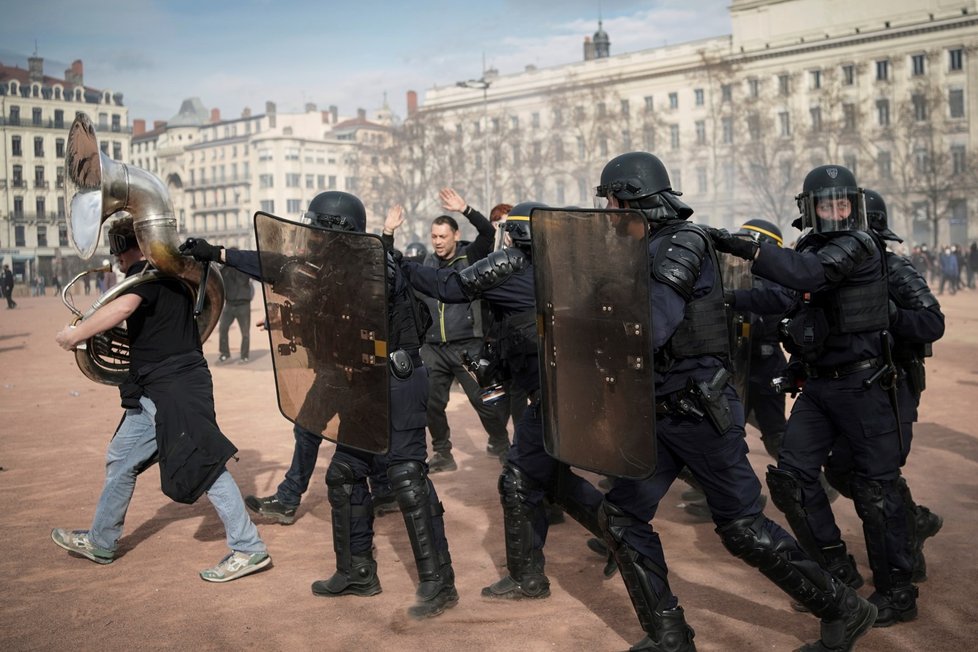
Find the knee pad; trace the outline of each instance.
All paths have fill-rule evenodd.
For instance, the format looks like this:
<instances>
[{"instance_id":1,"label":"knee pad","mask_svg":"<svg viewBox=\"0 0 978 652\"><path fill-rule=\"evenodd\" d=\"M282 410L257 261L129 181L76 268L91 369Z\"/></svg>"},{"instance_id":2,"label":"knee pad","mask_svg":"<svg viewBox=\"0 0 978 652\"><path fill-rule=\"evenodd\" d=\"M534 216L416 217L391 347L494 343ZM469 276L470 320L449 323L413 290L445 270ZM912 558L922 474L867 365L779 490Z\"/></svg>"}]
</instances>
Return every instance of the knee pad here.
<instances>
[{"instance_id":1,"label":"knee pad","mask_svg":"<svg viewBox=\"0 0 978 652\"><path fill-rule=\"evenodd\" d=\"M865 525L881 529L885 523L884 497L888 487L883 483L865 478L856 476L851 483L854 505L858 515ZM885 483L891 485L893 483Z\"/></svg>"},{"instance_id":2,"label":"knee pad","mask_svg":"<svg viewBox=\"0 0 978 652\"><path fill-rule=\"evenodd\" d=\"M429 502L429 485L427 475L422 464L416 461L406 461L389 466L387 472L392 490L395 494L402 511L410 511Z\"/></svg>"},{"instance_id":3,"label":"knee pad","mask_svg":"<svg viewBox=\"0 0 978 652\"><path fill-rule=\"evenodd\" d=\"M769 465L766 477L772 500L777 508L788 516L799 515L804 513L801 484L800 479L795 472L778 468Z\"/></svg>"},{"instance_id":4,"label":"knee pad","mask_svg":"<svg viewBox=\"0 0 978 652\"><path fill-rule=\"evenodd\" d=\"M333 460L327 468L326 477L327 493L330 504L335 507L349 503L356 484L365 482L365 478L358 478L351 466L344 462Z\"/></svg>"},{"instance_id":5,"label":"knee pad","mask_svg":"<svg viewBox=\"0 0 978 652\"><path fill-rule=\"evenodd\" d=\"M540 489L536 483L519 468L507 462L503 466L497 485L501 503L504 508L526 503L532 491Z\"/></svg>"}]
</instances>

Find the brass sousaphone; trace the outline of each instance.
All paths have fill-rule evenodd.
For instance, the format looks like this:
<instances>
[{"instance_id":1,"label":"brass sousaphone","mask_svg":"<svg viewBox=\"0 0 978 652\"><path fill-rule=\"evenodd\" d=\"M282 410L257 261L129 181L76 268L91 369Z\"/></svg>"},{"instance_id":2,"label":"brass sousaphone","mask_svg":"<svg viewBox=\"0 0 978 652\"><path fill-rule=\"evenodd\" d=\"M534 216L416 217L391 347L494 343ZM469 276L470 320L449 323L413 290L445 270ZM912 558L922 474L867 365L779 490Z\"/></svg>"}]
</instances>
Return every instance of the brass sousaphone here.
<instances>
[{"instance_id":1,"label":"brass sousaphone","mask_svg":"<svg viewBox=\"0 0 978 652\"><path fill-rule=\"evenodd\" d=\"M85 113L79 113L70 127L66 151L66 178L67 232L69 241L82 258L89 259L98 248L102 224L116 213L125 212L132 216L137 240L141 251L150 264L147 272L129 277L97 298L84 314L72 305L69 296L70 287L85 274L98 270L90 270L75 277L63 288L62 297L65 304L76 316L75 324L91 317L98 310L133 286L165 275L181 279L197 297L205 267L178 252L177 222L165 186L157 177L145 170L113 160L100 150L92 121ZM120 385L129 372L129 350L128 333L125 328L114 328L90 338L76 349L76 361L83 374L97 383ZM216 325L224 304L224 289L221 274L207 274L203 308L198 318L198 329L203 343Z\"/></svg>"}]
</instances>

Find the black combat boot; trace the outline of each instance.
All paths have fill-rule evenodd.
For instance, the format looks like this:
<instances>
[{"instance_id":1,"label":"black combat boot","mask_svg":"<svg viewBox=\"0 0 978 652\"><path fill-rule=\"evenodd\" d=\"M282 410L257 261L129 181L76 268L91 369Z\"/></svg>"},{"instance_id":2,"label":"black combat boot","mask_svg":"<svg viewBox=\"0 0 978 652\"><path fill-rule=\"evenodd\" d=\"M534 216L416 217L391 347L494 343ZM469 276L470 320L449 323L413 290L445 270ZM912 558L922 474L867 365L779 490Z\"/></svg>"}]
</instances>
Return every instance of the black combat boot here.
<instances>
[{"instance_id":1,"label":"black combat boot","mask_svg":"<svg viewBox=\"0 0 978 652\"><path fill-rule=\"evenodd\" d=\"M869 601L877 607L878 613L874 627L888 627L899 622L907 622L915 619L918 613L916 602L918 595L918 588L910 582L908 573L891 569L890 576L893 585L884 591L878 589L870 596Z\"/></svg>"},{"instance_id":2,"label":"black combat boot","mask_svg":"<svg viewBox=\"0 0 978 652\"><path fill-rule=\"evenodd\" d=\"M377 573L377 565L370 552L364 555L352 555L349 559L349 566L341 569L339 559L336 573L328 579L316 581L312 585L312 594L330 597L345 595L372 596L381 593L382 590Z\"/></svg>"},{"instance_id":3,"label":"black combat boot","mask_svg":"<svg viewBox=\"0 0 978 652\"><path fill-rule=\"evenodd\" d=\"M454 574L448 550L438 554L435 568L429 568L429 564L418 564L420 581L416 593L417 603L408 609L409 616L416 619L430 618L441 614L444 610L453 606L458 602L458 594L454 584Z\"/></svg>"},{"instance_id":4,"label":"black combat boot","mask_svg":"<svg viewBox=\"0 0 978 652\"><path fill-rule=\"evenodd\" d=\"M864 579L858 571L854 557L847 553L846 543L840 542L830 546L825 546L820 548L826 570L852 588L857 590L864 585Z\"/></svg>"},{"instance_id":5,"label":"black combat boot","mask_svg":"<svg viewBox=\"0 0 978 652\"><path fill-rule=\"evenodd\" d=\"M853 589L835 579L835 589L840 598L836 604L840 617L822 617L820 629L820 640L800 647L794 652L849 652L854 649L855 642L871 628L877 616L877 609L875 605L859 597Z\"/></svg>"},{"instance_id":6,"label":"black combat boot","mask_svg":"<svg viewBox=\"0 0 978 652\"><path fill-rule=\"evenodd\" d=\"M926 561L923 552L923 546L926 539L935 536L943 526L943 518L924 506L914 505L914 541L913 545L914 559L913 572L910 581L921 582L927 579Z\"/></svg>"},{"instance_id":7,"label":"black combat boot","mask_svg":"<svg viewBox=\"0 0 978 652\"><path fill-rule=\"evenodd\" d=\"M673 609L662 611L654 611L652 615L653 631L640 641L631 647L629 651L682 652L695 652L696 648L693 642L695 632L685 621L683 609L677 606Z\"/></svg>"}]
</instances>

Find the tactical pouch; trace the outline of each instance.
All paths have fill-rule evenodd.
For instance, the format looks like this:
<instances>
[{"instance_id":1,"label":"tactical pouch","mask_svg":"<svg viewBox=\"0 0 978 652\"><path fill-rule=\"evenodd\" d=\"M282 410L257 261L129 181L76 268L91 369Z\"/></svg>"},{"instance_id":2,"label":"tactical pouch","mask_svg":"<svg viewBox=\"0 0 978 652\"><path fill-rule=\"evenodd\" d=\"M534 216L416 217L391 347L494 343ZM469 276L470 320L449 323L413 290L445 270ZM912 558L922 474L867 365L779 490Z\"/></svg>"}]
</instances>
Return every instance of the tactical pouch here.
<instances>
[{"instance_id":1,"label":"tactical pouch","mask_svg":"<svg viewBox=\"0 0 978 652\"><path fill-rule=\"evenodd\" d=\"M900 365L906 373L906 381L911 391L918 399L926 387L925 376L925 370L923 361L917 358L913 358L905 362L902 362Z\"/></svg>"},{"instance_id":2,"label":"tactical pouch","mask_svg":"<svg viewBox=\"0 0 978 652\"><path fill-rule=\"evenodd\" d=\"M390 368L393 375L400 380L404 380L410 377L413 373L414 367L411 357L407 352L402 349L398 349L389 354L389 358Z\"/></svg>"},{"instance_id":3,"label":"tactical pouch","mask_svg":"<svg viewBox=\"0 0 978 652\"><path fill-rule=\"evenodd\" d=\"M720 368L709 382L703 381L695 382L689 391L697 400L706 417L720 434L727 432L733 425L733 417L728 398L724 394L725 387L732 374L724 368Z\"/></svg>"},{"instance_id":4,"label":"tactical pouch","mask_svg":"<svg viewBox=\"0 0 978 652\"><path fill-rule=\"evenodd\" d=\"M806 306L792 316L782 320L780 327L780 333L789 353L800 356L806 361L814 360L820 353L824 342L829 334L829 326L828 321L823 310L816 307Z\"/></svg>"}]
</instances>

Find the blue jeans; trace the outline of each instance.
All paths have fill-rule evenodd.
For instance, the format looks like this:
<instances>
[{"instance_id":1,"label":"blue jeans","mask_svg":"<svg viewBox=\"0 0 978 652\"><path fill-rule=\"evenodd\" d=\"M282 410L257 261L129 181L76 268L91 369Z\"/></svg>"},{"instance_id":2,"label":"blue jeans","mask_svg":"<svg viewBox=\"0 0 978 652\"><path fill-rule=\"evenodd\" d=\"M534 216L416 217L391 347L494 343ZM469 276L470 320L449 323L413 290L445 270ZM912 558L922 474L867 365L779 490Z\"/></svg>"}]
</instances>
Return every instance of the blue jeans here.
<instances>
[{"instance_id":1,"label":"blue jeans","mask_svg":"<svg viewBox=\"0 0 978 652\"><path fill-rule=\"evenodd\" d=\"M147 396L140 398L141 409L128 409L107 450L105 483L97 505L90 531L91 541L100 548L114 551L122 534L126 513L134 491L137 475L153 463L157 452L155 416L157 407ZM246 553L265 552L266 548L247 512L238 487L226 468L206 493L225 527L227 543L232 550Z\"/></svg>"}]
</instances>

